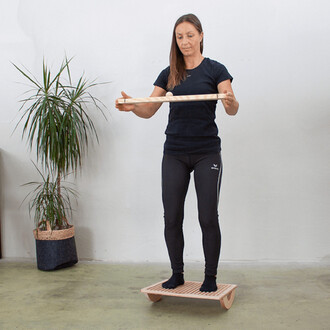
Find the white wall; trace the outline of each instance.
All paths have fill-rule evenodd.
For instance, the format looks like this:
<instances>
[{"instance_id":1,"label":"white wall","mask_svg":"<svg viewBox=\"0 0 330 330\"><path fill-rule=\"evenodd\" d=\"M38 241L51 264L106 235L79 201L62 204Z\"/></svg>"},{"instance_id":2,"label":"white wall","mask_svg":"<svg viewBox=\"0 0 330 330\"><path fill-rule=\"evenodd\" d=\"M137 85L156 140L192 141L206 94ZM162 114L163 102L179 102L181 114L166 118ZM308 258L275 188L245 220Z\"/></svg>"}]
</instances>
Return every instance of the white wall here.
<instances>
[{"instance_id":1,"label":"white wall","mask_svg":"<svg viewBox=\"0 0 330 330\"><path fill-rule=\"evenodd\" d=\"M72 222L76 225L76 238L79 257L109 261L130 261L145 262L168 261L163 235L163 217L160 186L160 166L168 109L166 103L151 120L140 119L131 114L116 112L114 102L122 90L135 97L149 95L155 78L167 64L172 28L176 19L187 12L193 12L202 20L205 34L205 55L224 63L234 78L233 87L240 104L239 114L235 117L226 116L220 105L217 119L223 143L224 174L220 205L222 235L222 260L330 261L330 205L329 201L330 119L329 19L330 3L325 0L215 1L169 1L158 4L151 0L132 1L0 0L0 140L2 249L4 257L34 258L33 222L29 217L26 204L19 206L28 191L19 185L38 178L30 159L35 159L21 140L19 131L12 133L18 119L19 100L27 87L18 83L23 81L10 62L25 66L40 77L43 56L56 69L65 55L76 57L71 64L76 77L84 70L90 79L98 77L99 81L111 81L110 85L98 87L94 92L108 107L108 122L97 114L92 114L99 133L100 143L92 148L76 181L80 196ZM185 257L187 261L203 261L200 232L197 221L194 190L192 185L187 197L185 227L186 244Z\"/></svg>"}]
</instances>

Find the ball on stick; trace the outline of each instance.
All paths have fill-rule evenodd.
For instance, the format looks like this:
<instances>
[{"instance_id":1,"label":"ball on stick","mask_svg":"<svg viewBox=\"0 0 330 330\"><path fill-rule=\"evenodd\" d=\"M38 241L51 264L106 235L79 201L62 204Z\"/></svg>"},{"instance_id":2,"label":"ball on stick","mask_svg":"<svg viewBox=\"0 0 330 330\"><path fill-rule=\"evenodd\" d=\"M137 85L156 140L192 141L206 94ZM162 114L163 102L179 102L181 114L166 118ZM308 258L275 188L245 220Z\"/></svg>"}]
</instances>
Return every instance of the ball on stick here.
<instances>
[{"instance_id":1,"label":"ball on stick","mask_svg":"<svg viewBox=\"0 0 330 330\"><path fill-rule=\"evenodd\" d=\"M173 96L173 93L169 91L169 92L166 93L166 96Z\"/></svg>"}]
</instances>

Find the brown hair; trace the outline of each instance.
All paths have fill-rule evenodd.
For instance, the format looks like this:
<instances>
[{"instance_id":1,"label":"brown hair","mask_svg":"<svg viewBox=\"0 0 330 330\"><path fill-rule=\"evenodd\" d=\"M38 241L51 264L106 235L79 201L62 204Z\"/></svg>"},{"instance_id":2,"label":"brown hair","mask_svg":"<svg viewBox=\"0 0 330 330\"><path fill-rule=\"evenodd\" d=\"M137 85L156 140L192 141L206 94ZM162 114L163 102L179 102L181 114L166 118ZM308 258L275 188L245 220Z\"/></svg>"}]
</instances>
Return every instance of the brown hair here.
<instances>
[{"instance_id":1,"label":"brown hair","mask_svg":"<svg viewBox=\"0 0 330 330\"><path fill-rule=\"evenodd\" d=\"M180 17L176 22L173 31L171 48L170 53L170 73L168 79L168 83L167 88L170 90L176 86L180 84L180 82L186 78L186 69L184 60L183 55L180 50L177 44L176 39L176 27L180 24L184 22L188 22L192 24L196 28L199 33L203 32L201 23L199 19L193 14L187 14ZM203 51L203 38L200 44L200 48L201 54Z\"/></svg>"}]
</instances>

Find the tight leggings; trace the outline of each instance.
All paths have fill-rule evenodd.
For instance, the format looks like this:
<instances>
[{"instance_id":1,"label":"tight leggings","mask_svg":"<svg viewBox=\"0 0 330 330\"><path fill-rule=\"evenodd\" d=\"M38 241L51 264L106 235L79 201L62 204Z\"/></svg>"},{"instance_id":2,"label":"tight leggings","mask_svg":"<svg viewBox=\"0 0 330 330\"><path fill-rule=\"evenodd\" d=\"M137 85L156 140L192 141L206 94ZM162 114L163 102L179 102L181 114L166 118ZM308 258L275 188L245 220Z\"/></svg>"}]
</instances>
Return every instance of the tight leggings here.
<instances>
[{"instance_id":1,"label":"tight leggings","mask_svg":"<svg viewBox=\"0 0 330 330\"><path fill-rule=\"evenodd\" d=\"M197 197L199 221L202 232L202 241L205 260L205 275L216 275L220 253L221 241L221 236L218 218L218 205L222 171L222 164L220 152L216 154L194 155L164 155L162 165L162 196L164 209L165 231L165 239L168 251L172 269L174 273L182 273L184 268L183 257L184 242L183 231L184 207L185 199L190 179L190 173L194 171L194 178Z\"/></svg>"}]
</instances>

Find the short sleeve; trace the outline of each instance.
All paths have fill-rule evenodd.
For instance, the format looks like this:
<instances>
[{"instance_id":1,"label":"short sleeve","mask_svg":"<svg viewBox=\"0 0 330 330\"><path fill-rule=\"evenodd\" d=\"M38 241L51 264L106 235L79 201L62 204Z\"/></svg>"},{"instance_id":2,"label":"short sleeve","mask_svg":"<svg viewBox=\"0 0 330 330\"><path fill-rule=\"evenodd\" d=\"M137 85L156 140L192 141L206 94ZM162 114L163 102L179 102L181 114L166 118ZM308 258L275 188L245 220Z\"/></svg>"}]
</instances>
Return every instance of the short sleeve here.
<instances>
[{"instance_id":1,"label":"short sleeve","mask_svg":"<svg viewBox=\"0 0 330 330\"><path fill-rule=\"evenodd\" d=\"M213 66L214 64L214 72L215 76L214 77L217 85L223 81L227 80L229 79L232 83L233 79L233 78L228 71L226 67L222 64L214 61Z\"/></svg>"},{"instance_id":2,"label":"short sleeve","mask_svg":"<svg viewBox=\"0 0 330 330\"><path fill-rule=\"evenodd\" d=\"M170 68L168 67L162 71L159 75L154 83L154 86L157 86L163 88L165 90L167 90L168 78L170 70Z\"/></svg>"}]
</instances>

